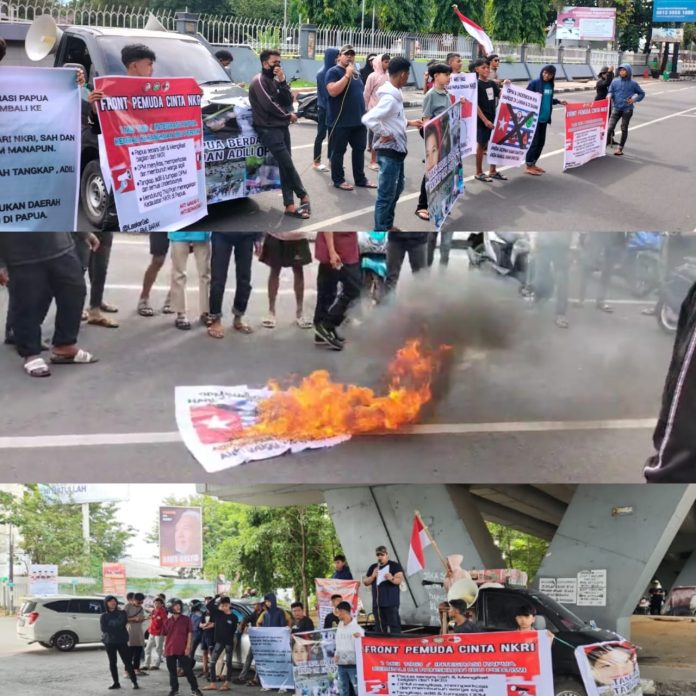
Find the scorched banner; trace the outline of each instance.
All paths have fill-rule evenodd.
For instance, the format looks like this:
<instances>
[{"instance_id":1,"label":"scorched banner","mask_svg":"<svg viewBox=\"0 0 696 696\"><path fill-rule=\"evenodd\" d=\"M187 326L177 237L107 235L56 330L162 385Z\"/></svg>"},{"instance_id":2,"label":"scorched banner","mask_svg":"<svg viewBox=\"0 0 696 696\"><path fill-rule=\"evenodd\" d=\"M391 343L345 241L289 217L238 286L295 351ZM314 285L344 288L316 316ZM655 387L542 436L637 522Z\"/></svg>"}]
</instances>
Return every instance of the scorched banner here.
<instances>
[{"instance_id":1,"label":"scorched banner","mask_svg":"<svg viewBox=\"0 0 696 696\"><path fill-rule=\"evenodd\" d=\"M607 99L599 101L581 104L567 104L565 111L565 131L564 170L578 167L594 159L604 156L606 152L606 137L609 114L609 103Z\"/></svg>"},{"instance_id":2,"label":"scorched banner","mask_svg":"<svg viewBox=\"0 0 696 696\"><path fill-rule=\"evenodd\" d=\"M203 160L203 134L200 87L193 78L104 77L95 79L95 88L104 92L106 96L98 104L98 116L104 140L113 191L121 230L131 232L176 231L207 215L205 168Z\"/></svg>"},{"instance_id":3,"label":"scorched banner","mask_svg":"<svg viewBox=\"0 0 696 696\"><path fill-rule=\"evenodd\" d=\"M588 696L642 696L642 690L637 658L637 652L635 647L627 641L616 641L581 646L577 647L575 653L586 690Z\"/></svg>"},{"instance_id":4,"label":"scorched banner","mask_svg":"<svg viewBox=\"0 0 696 696\"><path fill-rule=\"evenodd\" d=\"M287 453L295 453L308 449L330 447L350 438L346 436L312 441L278 440L254 433L253 428L257 421L259 404L272 394L269 389L253 389L242 385L233 387L212 386L190 387L176 387L175 397L176 419L182 439L191 453L208 472L215 472L247 462L271 458Z\"/></svg>"},{"instance_id":5,"label":"scorched banner","mask_svg":"<svg viewBox=\"0 0 696 696\"><path fill-rule=\"evenodd\" d=\"M359 641L358 660L358 674L360 694L377 694L395 696L512 696L554 696L550 641L546 631L504 632L458 634L402 639L366 637Z\"/></svg>"},{"instance_id":6,"label":"scorched banner","mask_svg":"<svg viewBox=\"0 0 696 696\"><path fill-rule=\"evenodd\" d=\"M452 73L447 88L452 104L460 103L460 153L463 158L476 152L476 131L478 102L477 77L476 73Z\"/></svg>"},{"instance_id":7,"label":"scorched banner","mask_svg":"<svg viewBox=\"0 0 696 696\"><path fill-rule=\"evenodd\" d=\"M341 595L342 599L350 604L354 615L357 613L358 609L360 582L352 580L344 580L329 578L315 578L315 584L319 617L319 625L323 627L325 617L333 611L333 606L331 600L332 595Z\"/></svg>"},{"instance_id":8,"label":"scorched banner","mask_svg":"<svg viewBox=\"0 0 696 696\"><path fill-rule=\"evenodd\" d=\"M75 69L22 67L0 67L0 204L0 230L5 231L72 231L77 229L77 214L80 168L81 120L81 98Z\"/></svg>"},{"instance_id":9,"label":"scorched banner","mask_svg":"<svg viewBox=\"0 0 696 696\"><path fill-rule=\"evenodd\" d=\"M488 163L495 165L518 165L524 162L526 154L531 144L537 125L542 95L511 84L503 86L496 114L494 128L488 148Z\"/></svg>"}]
</instances>

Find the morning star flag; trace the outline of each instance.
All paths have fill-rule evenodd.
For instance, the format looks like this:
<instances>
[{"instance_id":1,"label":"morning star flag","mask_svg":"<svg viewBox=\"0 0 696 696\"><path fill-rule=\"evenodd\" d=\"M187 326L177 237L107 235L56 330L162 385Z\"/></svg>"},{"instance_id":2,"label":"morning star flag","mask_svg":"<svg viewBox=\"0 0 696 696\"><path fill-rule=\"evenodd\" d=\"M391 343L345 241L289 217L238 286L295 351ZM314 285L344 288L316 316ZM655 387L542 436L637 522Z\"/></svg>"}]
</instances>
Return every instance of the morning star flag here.
<instances>
[{"instance_id":1,"label":"morning star flag","mask_svg":"<svg viewBox=\"0 0 696 696\"><path fill-rule=\"evenodd\" d=\"M431 540L423 523L419 515L417 513L414 517L407 566L407 576L410 576L424 569L425 565L424 550L431 544Z\"/></svg>"},{"instance_id":2,"label":"morning star flag","mask_svg":"<svg viewBox=\"0 0 696 696\"><path fill-rule=\"evenodd\" d=\"M461 13L455 4L451 6L457 16L461 21L464 28L470 36L476 40L485 50L487 55L493 52L493 45L491 40L481 27Z\"/></svg>"}]
</instances>

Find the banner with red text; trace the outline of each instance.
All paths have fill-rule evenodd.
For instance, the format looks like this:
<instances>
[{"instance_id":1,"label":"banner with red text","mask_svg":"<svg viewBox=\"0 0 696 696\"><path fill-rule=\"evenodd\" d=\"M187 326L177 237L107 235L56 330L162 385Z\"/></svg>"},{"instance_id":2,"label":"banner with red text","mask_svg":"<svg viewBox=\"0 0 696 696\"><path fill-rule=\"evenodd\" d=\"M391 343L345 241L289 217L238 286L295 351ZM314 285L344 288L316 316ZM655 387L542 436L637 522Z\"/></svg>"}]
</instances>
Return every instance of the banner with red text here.
<instances>
[{"instance_id":1,"label":"banner with red text","mask_svg":"<svg viewBox=\"0 0 696 696\"><path fill-rule=\"evenodd\" d=\"M127 591L126 587L127 583L126 570L125 565L118 563L112 563L104 562L102 566L102 575L103 593L106 595L114 595L121 598L125 597Z\"/></svg>"},{"instance_id":2,"label":"banner with red text","mask_svg":"<svg viewBox=\"0 0 696 696\"><path fill-rule=\"evenodd\" d=\"M546 631L508 632L453 634L400 639L381 637L365 637L359 641L358 662L359 693L395 696L518 696L554 696L550 640Z\"/></svg>"},{"instance_id":3,"label":"banner with red text","mask_svg":"<svg viewBox=\"0 0 696 696\"><path fill-rule=\"evenodd\" d=\"M178 230L204 217L207 211L201 103L201 89L193 78L104 77L95 79L95 88L104 92L106 96L98 103L97 111L104 140L112 186L121 230L133 232L166 231Z\"/></svg>"},{"instance_id":4,"label":"banner with red text","mask_svg":"<svg viewBox=\"0 0 696 696\"><path fill-rule=\"evenodd\" d=\"M316 578L315 583L319 616L319 626L323 627L325 617L334 610L330 599L334 595L341 595L342 600L350 603L354 615L358 612L358 607L360 582L355 580L344 580L329 578Z\"/></svg>"},{"instance_id":5,"label":"banner with red text","mask_svg":"<svg viewBox=\"0 0 696 696\"><path fill-rule=\"evenodd\" d=\"M565 145L563 170L578 167L594 159L604 156L606 152L606 137L609 114L609 101L605 100L578 104L568 104L565 109Z\"/></svg>"},{"instance_id":6,"label":"banner with red text","mask_svg":"<svg viewBox=\"0 0 696 696\"><path fill-rule=\"evenodd\" d=\"M579 667L588 696L642 696L642 689L637 659L637 649L627 641L613 641L587 645L583 645L576 648L575 652Z\"/></svg>"}]
</instances>

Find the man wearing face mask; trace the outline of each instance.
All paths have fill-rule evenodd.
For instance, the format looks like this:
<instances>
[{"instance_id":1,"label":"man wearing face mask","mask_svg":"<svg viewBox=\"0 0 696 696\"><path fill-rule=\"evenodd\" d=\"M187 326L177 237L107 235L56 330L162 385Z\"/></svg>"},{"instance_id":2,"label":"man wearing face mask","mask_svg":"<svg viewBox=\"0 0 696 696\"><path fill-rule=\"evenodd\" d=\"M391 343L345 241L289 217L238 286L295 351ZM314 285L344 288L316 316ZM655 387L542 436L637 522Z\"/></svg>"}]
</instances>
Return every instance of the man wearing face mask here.
<instances>
[{"instance_id":1,"label":"man wearing face mask","mask_svg":"<svg viewBox=\"0 0 696 696\"><path fill-rule=\"evenodd\" d=\"M251 106L253 123L262 144L267 147L278 163L285 214L300 219L308 219L311 213L308 194L292 161L289 125L297 122L297 116L292 112L293 104L293 97L281 65L280 53L273 48L261 52L260 57L263 71L252 78L249 89L249 98ZM295 205L294 194L300 199L301 206Z\"/></svg>"},{"instance_id":2,"label":"man wearing face mask","mask_svg":"<svg viewBox=\"0 0 696 696\"><path fill-rule=\"evenodd\" d=\"M329 131L329 138L331 157L331 175L334 186L345 191L352 191L355 187L346 181L343 163L348 144L351 148L353 175L356 186L374 189L378 187L367 180L364 170L364 155L367 145L367 131L361 120L365 113L364 92L364 85L355 67L355 49L349 45L344 45L341 49L335 66L328 70L325 77L326 89L329 96L326 120Z\"/></svg>"}]
</instances>

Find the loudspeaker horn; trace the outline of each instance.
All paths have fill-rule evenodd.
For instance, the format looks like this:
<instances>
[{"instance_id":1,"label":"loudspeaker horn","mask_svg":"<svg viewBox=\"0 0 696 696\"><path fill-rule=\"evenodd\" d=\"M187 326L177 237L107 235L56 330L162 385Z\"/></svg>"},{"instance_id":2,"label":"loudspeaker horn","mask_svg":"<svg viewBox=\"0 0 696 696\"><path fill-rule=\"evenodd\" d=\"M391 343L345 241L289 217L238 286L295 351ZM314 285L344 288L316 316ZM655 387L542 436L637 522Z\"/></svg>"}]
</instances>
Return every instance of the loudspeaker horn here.
<instances>
[{"instance_id":1,"label":"loudspeaker horn","mask_svg":"<svg viewBox=\"0 0 696 696\"><path fill-rule=\"evenodd\" d=\"M32 23L27 33L25 41L25 51L29 59L33 61L39 61L54 52L64 32L59 28L51 15L44 14L37 17Z\"/></svg>"},{"instance_id":2,"label":"loudspeaker horn","mask_svg":"<svg viewBox=\"0 0 696 696\"><path fill-rule=\"evenodd\" d=\"M469 577L465 577L455 582L450 588L448 592L447 601L458 600L466 601L467 607L471 607L477 600L479 592L479 586L467 575Z\"/></svg>"},{"instance_id":3,"label":"loudspeaker horn","mask_svg":"<svg viewBox=\"0 0 696 696\"><path fill-rule=\"evenodd\" d=\"M144 27L145 30L151 31L155 31L168 32L167 28L161 23L153 13L150 13L148 20Z\"/></svg>"}]
</instances>

